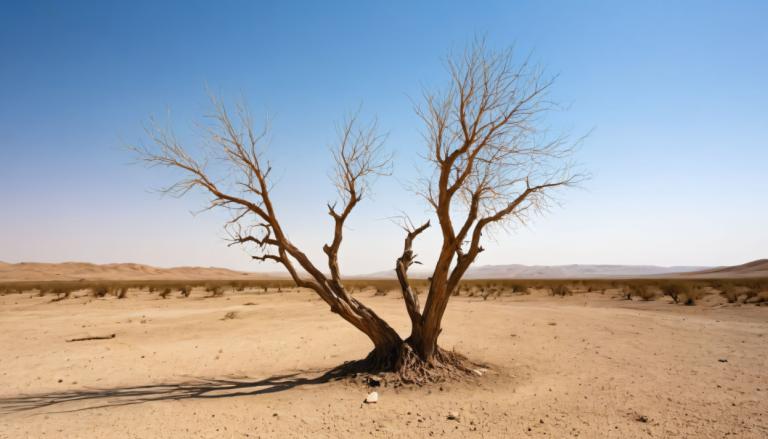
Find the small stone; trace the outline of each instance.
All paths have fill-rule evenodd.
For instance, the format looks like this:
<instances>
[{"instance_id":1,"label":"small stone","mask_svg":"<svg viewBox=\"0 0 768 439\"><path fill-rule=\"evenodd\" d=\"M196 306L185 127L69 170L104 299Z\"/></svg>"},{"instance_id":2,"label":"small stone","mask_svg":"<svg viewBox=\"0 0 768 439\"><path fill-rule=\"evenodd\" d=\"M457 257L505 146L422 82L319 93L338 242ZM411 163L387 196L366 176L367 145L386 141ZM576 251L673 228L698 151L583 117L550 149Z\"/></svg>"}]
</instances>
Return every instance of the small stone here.
<instances>
[{"instance_id":1,"label":"small stone","mask_svg":"<svg viewBox=\"0 0 768 439\"><path fill-rule=\"evenodd\" d=\"M448 413L447 418L449 420L459 420L459 413L455 411L452 411Z\"/></svg>"},{"instance_id":2,"label":"small stone","mask_svg":"<svg viewBox=\"0 0 768 439\"><path fill-rule=\"evenodd\" d=\"M728 360L724 358L721 358L717 360L722 363L727 363L728 361Z\"/></svg>"},{"instance_id":3,"label":"small stone","mask_svg":"<svg viewBox=\"0 0 768 439\"><path fill-rule=\"evenodd\" d=\"M378 398L379 398L378 392L375 391L368 394L365 400L365 403L369 404L376 403L378 402Z\"/></svg>"},{"instance_id":4,"label":"small stone","mask_svg":"<svg viewBox=\"0 0 768 439\"><path fill-rule=\"evenodd\" d=\"M636 417L636 421L644 423L647 423L649 419L648 418L647 416L643 415L639 415Z\"/></svg>"}]
</instances>

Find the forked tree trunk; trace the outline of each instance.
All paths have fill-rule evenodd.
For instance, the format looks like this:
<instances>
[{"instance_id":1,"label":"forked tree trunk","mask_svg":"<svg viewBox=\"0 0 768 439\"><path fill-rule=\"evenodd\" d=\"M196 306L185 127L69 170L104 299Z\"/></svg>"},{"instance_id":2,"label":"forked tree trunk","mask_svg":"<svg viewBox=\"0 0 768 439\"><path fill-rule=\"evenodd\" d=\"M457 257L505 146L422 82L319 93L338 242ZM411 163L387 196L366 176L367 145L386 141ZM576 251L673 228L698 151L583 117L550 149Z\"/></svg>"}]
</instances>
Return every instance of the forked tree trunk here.
<instances>
[{"instance_id":1,"label":"forked tree trunk","mask_svg":"<svg viewBox=\"0 0 768 439\"><path fill-rule=\"evenodd\" d=\"M405 341L409 349L413 351L424 364L436 364L436 355L440 352L437 342L441 329L441 322L450 292L450 285L448 281L449 268L452 261L452 254L449 247L445 246L439 258L431 281L426 303L422 313L420 305L418 295L413 292L408 279L407 272L409 267L416 262L412 247L413 240L421 233L429 227L430 223L428 222L417 228L406 228L407 234L405 239L403 254L396 262L396 273L402 290L405 303L411 322L411 334Z\"/></svg>"}]
</instances>

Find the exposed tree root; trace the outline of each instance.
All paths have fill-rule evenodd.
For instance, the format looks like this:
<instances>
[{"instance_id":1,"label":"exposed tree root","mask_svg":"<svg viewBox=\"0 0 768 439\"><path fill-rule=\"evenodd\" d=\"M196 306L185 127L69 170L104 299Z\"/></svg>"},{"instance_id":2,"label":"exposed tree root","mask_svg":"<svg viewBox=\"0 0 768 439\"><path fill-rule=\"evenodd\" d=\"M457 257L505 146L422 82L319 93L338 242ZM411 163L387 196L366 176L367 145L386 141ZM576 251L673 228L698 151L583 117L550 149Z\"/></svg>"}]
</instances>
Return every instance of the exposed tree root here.
<instances>
[{"instance_id":1,"label":"exposed tree root","mask_svg":"<svg viewBox=\"0 0 768 439\"><path fill-rule=\"evenodd\" d=\"M481 375L485 365L472 362L462 355L456 352L438 349L431 361L424 361L416 352L408 342L403 342L399 347L386 354L382 354L374 350L364 359L345 363L333 370L332 374L338 377L350 377L361 383L377 386L383 383L396 387L402 385L415 385L419 386L449 381L460 381L476 378Z\"/></svg>"}]
</instances>

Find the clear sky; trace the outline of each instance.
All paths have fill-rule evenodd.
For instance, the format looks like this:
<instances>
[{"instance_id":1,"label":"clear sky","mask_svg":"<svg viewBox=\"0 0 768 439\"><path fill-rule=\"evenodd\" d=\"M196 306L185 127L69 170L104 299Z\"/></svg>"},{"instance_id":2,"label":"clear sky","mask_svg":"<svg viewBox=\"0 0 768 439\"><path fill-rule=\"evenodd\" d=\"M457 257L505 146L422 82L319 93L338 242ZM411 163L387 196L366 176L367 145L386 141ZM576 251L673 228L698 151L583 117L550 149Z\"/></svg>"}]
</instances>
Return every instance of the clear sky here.
<instances>
[{"instance_id":1,"label":"clear sky","mask_svg":"<svg viewBox=\"0 0 768 439\"><path fill-rule=\"evenodd\" d=\"M174 176L164 169L144 169L122 147L143 139L142 125L150 115L169 115L181 139L193 141L193 122L207 111L206 86L230 99L244 96L256 114L271 113L275 118L270 155L279 178L275 196L290 237L318 261L332 233L324 204L335 196L327 177L332 163L326 148L334 138L334 123L362 103L364 116L377 115L396 157L394 176L377 180L375 199L365 201L351 219L341 254L342 271L351 274L390 269L402 245L401 231L386 218L404 210L417 220L429 217L425 205L406 190L424 147L411 101L419 98L421 87L443 84L446 78L443 61L448 51L462 48L476 36L485 36L491 47L514 45L560 76L552 96L569 108L550 117L549 125L579 134L594 129L577 158L593 175L583 188L562 193L561 205L526 227L488 243L477 264L547 264L592 263L683 265L726 265L768 256L768 1L722 1L564 2L547 1L449 2L308 2L104 2L27 2L0 5L0 261L44 261L137 262L163 266L186 265L220 266L250 270L277 270L274 264L255 264L240 250L224 246L221 213L189 214L204 205L200 195L175 200L152 192ZM427 261L436 254L437 232L433 230L417 242L416 249Z\"/></svg>"}]
</instances>

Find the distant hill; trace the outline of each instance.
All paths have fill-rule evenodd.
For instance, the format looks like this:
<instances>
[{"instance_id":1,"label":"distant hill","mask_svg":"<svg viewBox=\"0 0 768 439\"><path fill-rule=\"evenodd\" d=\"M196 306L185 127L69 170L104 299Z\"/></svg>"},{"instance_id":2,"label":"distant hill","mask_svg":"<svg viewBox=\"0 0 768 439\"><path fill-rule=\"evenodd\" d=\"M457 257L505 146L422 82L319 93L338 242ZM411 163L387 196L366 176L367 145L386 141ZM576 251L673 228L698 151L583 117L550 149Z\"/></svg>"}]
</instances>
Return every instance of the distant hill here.
<instances>
[{"instance_id":1,"label":"distant hill","mask_svg":"<svg viewBox=\"0 0 768 439\"><path fill-rule=\"evenodd\" d=\"M687 277L768 277L768 259L761 259L739 265L713 268L704 270L687 273L683 273L680 275Z\"/></svg>"},{"instance_id":2,"label":"distant hill","mask_svg":"<svg viewBox=\"0 0 768 439\"><path fill-rule=\"evenodd\" d=\"M0 281L25 281L84 280L236 280L274 278L271 274L241 272L222 268L208 267L186 267L160 268L146 265L131 263L97 264L77 262L55 263L16 263L12 264L0 262Z\"/></svg>"},{"instance_id":3,"label":"distant hill","mask_svg":"<svg viewBox=\"0 0 768 439\"><path fill-rule=\"evenodd\" d=\"M287 274L278 272L262 273L250 273L214 267L186 267L160 268L147 265L131 263L97 264L78 262L52 263L8 263L0 262L0 282L27 281L79 280L235 280L282 279L287 278ZM511 264L507 265L490 265L471 267L464 279L557 279L643 277L652 276L700 278L731 277L768 277L768 259L761 259L740 265L723 267L630 265L586 264L558 265L551 266ZM395 279L394 269L361 276L351 276L352 278L373 279ZM425 270L413 270L409 274L414 278L426 278L431 274Z\"/></svg>"},{"instance_id":4,"label":"distant hill","mask_svg":"<svg viewBox=\"0 0 768 439\"><path fill-rule=\"evenodd\" d=\"M527 279L592 278L637 277L660 275L673 275L686 272L698 272L712 267L692 266L673 266L669 267L648 265L619 265L597 264L579 264L550 266L511 264L509 265L490 265L471 267L465 275L465 279L508 279L512 278ZM394 270L390 271L379 272L363 277L382 278L395 278ZM415 271L410 275L415 278L423 278L430 275L424 271Z\"/></svg>"}]
</instances>

